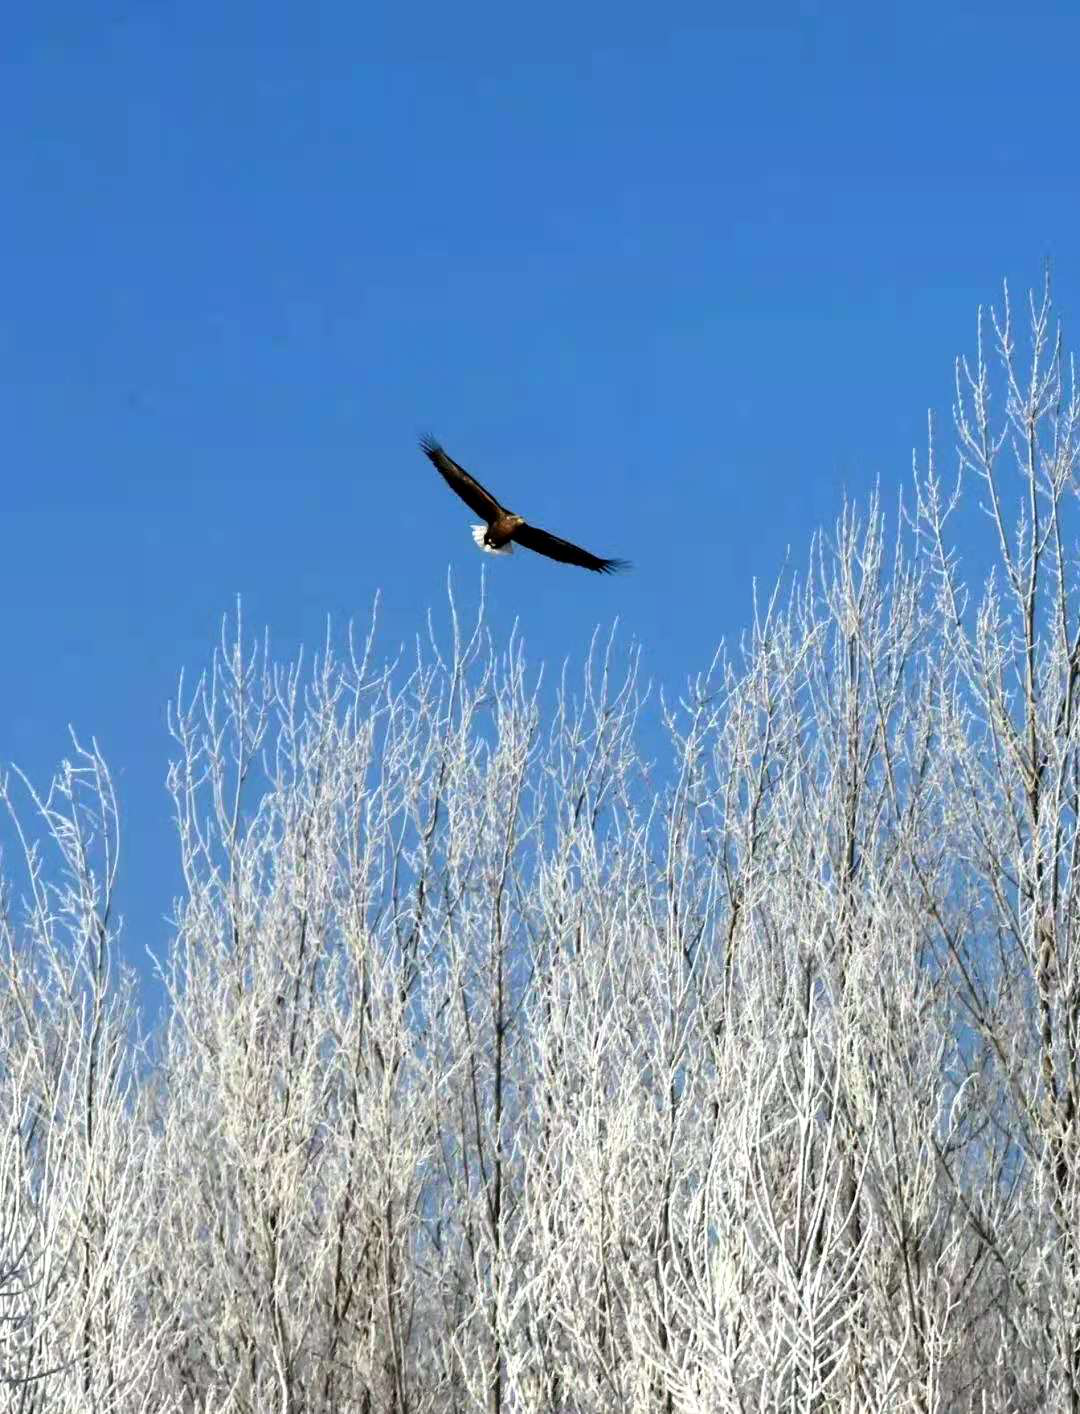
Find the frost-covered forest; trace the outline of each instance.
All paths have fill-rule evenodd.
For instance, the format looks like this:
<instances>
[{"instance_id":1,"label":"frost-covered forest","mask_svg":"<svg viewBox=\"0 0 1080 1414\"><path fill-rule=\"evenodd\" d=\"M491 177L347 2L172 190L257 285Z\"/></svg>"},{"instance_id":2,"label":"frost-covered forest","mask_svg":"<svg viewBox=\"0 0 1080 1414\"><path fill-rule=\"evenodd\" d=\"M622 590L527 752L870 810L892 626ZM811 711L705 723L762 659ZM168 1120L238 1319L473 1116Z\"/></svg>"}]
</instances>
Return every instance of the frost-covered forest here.
<instances>
[{"instance_id":1,"label":"frost-covered forest","mask_svg":"<svg viewBox=\"0 0 1080 1414\"><path fill-rule=\"evenodd\" d=\"M10 774L2 791L21 850L7 853L0 916L0 1405L33 1414L425 1414L446 1411L852 1411L1080 1411L1080 602L1076 545L1080 396L1047 293L980 318L978 346L957 364L953 429L936 431L905 482L900 513L851 506L814 542L807 573L755 601L745 633L674 699L646 686L632 651L600 638L588 662L544 683L521 649L453 608L410 657L385 658L375 630L350 650L280 667L237 625L198 684L182 684L171 712L171 793L183 879L164 976L169 1004L160 1027L143 1032L115 933L119 824L109 767L93 747L76 747L47 793ZM953 519L971 512L984 537L977 556L957 555Z\"/></svg>"}]
</instances>

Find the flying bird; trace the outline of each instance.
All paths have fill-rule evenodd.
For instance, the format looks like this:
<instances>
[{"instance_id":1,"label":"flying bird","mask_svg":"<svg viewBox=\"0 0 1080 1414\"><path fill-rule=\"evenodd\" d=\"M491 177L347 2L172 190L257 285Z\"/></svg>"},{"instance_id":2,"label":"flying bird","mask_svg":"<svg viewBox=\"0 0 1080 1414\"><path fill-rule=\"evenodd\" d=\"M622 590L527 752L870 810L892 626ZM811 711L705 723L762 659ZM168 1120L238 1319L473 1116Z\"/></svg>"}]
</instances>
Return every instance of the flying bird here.
<instances>
[{"instance_id":1,"label":"flying bird","mask_svg":"<svg viewBox=\"0 0 1080 1414\"><path fill-rule=\"evenodd\" d=\"M462 467L449 457L435 439L424 437L419 445L453 491L476 513L484 518L485 524L472 527L473 538L481 549L489 553L508 554L516 544L558 561L601 573L609 573L630 567L626 560L599 557L557 536L530 524L504 507Z\"/></svg>"}]
</instances>

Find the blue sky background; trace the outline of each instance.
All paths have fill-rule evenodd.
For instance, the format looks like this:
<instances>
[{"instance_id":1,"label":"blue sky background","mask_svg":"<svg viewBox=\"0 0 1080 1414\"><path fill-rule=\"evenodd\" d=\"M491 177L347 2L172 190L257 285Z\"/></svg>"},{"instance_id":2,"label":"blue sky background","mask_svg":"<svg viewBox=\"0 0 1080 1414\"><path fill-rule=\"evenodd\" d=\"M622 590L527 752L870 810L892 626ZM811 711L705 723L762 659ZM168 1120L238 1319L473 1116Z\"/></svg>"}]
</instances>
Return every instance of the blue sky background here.
<instances>
[{"instance_id":1,"label":"blue sky background","mask_svg":"<svg viewBox=\"0 0 1080 1414\"><path fill-rule=\"evenodd\" d=\"M200 671L239 592L249 626L268 625L278 654L321 643L327 618L366 621L375 590L383 592L383 643L392 647L444 604L448 565L465 605L476 602L481 566L462 507L415 448L428 429L512 507L597 552L632 558L634 574L602 579L525 554L486 563L491 623L502 634L517 617L533 661L580 657L594 627L614 619L644 644L645 672L674 687L747 623L753 577L771 584L790 544L800 563L811 531L880 478L890 504L925 436L927 406L949 411L953 354L972 347L976 306L1037 281L1049 255L1060 308L1080 318L1080 183L1074 129L1080 11L1060 4L671 3L387 5L63 0L16 8L4 21L0 55L2 553L4 693L0 694L0 762L17 761L42 785L67 748L66 723L99 740L117 775L125 814L127 953L162 946L176 858L163 782L170 749L164 714L180 668Z\"/></svg>"}]
</instances>

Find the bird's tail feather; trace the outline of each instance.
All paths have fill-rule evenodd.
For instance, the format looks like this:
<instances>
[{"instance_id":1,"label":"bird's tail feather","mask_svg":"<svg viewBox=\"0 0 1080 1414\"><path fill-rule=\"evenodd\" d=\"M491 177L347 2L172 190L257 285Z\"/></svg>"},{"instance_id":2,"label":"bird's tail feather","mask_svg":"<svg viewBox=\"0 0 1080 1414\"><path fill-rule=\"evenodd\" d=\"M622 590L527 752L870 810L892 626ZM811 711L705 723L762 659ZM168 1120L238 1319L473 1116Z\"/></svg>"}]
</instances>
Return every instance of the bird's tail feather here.
<instances>
[{"instance_id":1,"label":"bird's tail feather","mask_svg":"<svg viewBox=\"0 0 1080 1414\"><path fill-rule=\"evenodd\" d=\"M486 525L473 525L472 530L472 535L476 544L485 552L501 555L506 555L512 553L513 546L509 543L501 547L493 547L485 544L484 538L488 528Z\"/></svg>"}]
</instances>

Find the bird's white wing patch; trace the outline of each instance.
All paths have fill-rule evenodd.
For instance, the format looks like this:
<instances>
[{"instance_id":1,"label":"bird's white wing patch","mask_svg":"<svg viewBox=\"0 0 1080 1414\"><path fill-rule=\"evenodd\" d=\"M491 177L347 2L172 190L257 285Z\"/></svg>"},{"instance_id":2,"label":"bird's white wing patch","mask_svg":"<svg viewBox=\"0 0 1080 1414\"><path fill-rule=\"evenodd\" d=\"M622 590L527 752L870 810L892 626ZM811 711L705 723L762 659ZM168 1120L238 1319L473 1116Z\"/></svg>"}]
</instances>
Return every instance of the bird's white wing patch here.
<instances>
[{"instance_id":1,"label":"bird's white wing patch","mask_svg":"<svg viewBox=\"0 0 1080 1414\"><path fill-rule=\"evenodd\" d=\"M474 525L471 529L473 538L476 544L485 552L501 555L511 554L513 549L512 543L508 543L502 547L493 547L484 543L484 539L487 529L487 525Z\"/></svg>"}]
</instances>

